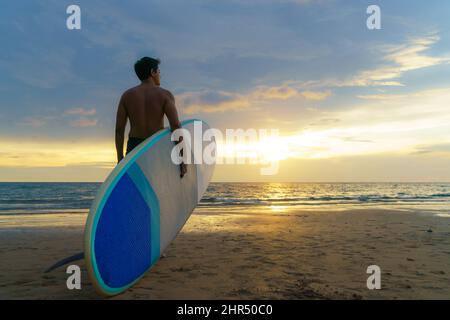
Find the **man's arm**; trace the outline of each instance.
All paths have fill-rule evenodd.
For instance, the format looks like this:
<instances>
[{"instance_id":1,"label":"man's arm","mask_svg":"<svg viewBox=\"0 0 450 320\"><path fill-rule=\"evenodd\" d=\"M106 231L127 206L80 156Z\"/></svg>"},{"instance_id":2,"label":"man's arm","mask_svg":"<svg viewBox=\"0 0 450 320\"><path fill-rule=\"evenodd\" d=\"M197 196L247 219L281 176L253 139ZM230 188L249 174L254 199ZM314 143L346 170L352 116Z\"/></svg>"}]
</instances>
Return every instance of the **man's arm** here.
<instances>
[{"instance_id":1,"label":"man's arm","mask_svg":"<svg viewBox=\"0 0 450 320\"><path fill-rule=\"evenodd\" d=\"M127 119L127 114L126 109L123 102L123 97L122 97L119 104L116 118L115 141L116 148L117 154L117 159L119 163L123 158L124 156L123 154L124 138Z\"/></svg>"},{"instance_id":2,"label":"man's arm","mask_svg":"<svg viewBox=\"0 0 450 320\"><path fill-rule=\"evenodd\" d=\"M164 112L169 122L172 133L173 132L178 129L181 128L181 124L179 120L178 114L175 103L175 99L173 95L170 91L167 91L167 97L164 106ZM181 162L180 169L180 176L181 178L186 174L187 170L186 164L182 163ZM183 141L183 137L180 137L179 142L178 140L177 144ZM181 152L181 156L183 156L183 149Z\"/></svg>"},{"instance_id":3,"label":"man's arm","mask_svg":"<svg viewBox=\"0 0 450 320\"><path fill-rule=\"evenodd\" d=\"M179 120L178 114L175 103L175 99L173 95L170 91L166 91L167 95L166 100L164 106L164 112L168 119L172 133L174 130L181 128L181 124Z\"/></svg>"}]
</instances>

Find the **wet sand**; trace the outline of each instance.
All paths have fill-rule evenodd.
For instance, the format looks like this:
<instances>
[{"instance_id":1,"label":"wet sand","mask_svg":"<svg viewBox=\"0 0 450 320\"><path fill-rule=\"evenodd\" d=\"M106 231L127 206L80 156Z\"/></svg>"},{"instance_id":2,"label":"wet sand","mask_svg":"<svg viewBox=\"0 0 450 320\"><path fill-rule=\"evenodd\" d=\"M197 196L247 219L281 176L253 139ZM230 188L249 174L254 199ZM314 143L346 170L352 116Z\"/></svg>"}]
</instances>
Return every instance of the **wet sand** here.
<instances>
[{"instance_id":1,"label":"wet sand","mask_svg":"<svg viewBox=\"0 0 450 320\"><path fill-rule=\"evenodd\" d=\"M130 290L111 299L450 299L450 218L421 213L371 209L327 212L259 208L233 209L220 208L215 211L211 209L197 209L177 238L167 250L164 257ZM66 287L66 275L64 267L44 275L44 270L58 260L82 250L82 235L86 216L82 214L66 215L41 215L16 217L0 216L0 299L101 299L90 284L83 261L78 262L82 270L82 290L69 291ZM381 290L368 290L366 268L374 264L381 268Z\"/></svg>"}]
</instances>

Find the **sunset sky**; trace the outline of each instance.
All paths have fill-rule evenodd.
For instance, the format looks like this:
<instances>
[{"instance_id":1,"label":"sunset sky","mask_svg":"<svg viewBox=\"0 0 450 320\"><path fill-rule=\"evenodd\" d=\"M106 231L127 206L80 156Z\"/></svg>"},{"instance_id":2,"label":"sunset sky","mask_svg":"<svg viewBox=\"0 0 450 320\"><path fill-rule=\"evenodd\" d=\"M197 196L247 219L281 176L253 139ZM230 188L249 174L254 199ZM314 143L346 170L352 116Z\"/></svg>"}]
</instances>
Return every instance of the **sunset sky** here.
<instances>
[{"instance_id":1,"label":"sunset sky","mask_svg":"<svg viewBox=\"0 0 450 320\"><path fill-rule=\"evenodd\" d=\"M194 1L76 1L82 11L82 29L71 31L66 28L66 8L76 2L55 0L3 1L0 7L0 181L103 181L115 163L114 128L117 103L123 91L139 83L133 71L133 63L143 55L161 58L162 86L174 92L181 119L198 118L219 129L279 129L279 137L260 142L256 149L264 156L276 156L280 161L278 175L260 176L260 165L218 165L214 181L400 181L450 181L450 4L449 0L423 1L268 0ZM366 9L371 3L381 6L382 30L368 30Z\"/></svg>"}]
</instances>

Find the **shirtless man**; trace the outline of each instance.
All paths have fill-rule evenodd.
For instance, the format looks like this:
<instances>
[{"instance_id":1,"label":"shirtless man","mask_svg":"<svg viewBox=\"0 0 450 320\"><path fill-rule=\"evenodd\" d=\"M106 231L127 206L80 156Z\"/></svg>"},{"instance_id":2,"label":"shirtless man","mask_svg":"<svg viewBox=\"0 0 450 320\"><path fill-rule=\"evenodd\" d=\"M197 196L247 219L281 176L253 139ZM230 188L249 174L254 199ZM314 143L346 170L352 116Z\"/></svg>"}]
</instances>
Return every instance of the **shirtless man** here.
<instances>
[{"instance_id":1,"label":"shirtless man","mask_svg":"<svg viewBox=\"0 0 450 320\"><path fill-rule=\"evenodd\" d=\"M136 62L134 67L136 74L141 81L141 84L128 90L122 96L118 108L116 121L115 140L118 163L123 159L124 136L127 119L130 121L130 130L126 154L130 152L138 145L146 139L164 127L164 114L168 119L172 131L181 127L175 103L175 99L171 92L160 87L160 71L159 67L160 61L149 57L145 57ZM180 167L180 176L183 177L186 172L186 165L182 163Z\"/></svg>"}]
</instances>

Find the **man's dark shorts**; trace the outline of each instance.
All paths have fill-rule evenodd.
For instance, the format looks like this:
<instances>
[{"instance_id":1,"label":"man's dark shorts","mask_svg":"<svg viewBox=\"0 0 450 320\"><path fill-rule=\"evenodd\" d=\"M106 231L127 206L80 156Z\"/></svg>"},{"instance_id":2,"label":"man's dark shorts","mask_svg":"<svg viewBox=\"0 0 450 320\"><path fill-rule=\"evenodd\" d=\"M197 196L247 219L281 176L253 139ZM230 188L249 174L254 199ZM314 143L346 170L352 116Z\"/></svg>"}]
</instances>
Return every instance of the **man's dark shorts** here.
<instances>
[{"instance_id":1,"label":"man's dark shorts","mask_svg":"<svg viewBox=\"0 0 450 320\"><path fill-rule=\"evenodd\" d=\"M126 154L130 153L131 151L141 143L145 141L145 139L131 137L128 139L127 148Z\"/></svg>"}]
</instances>

